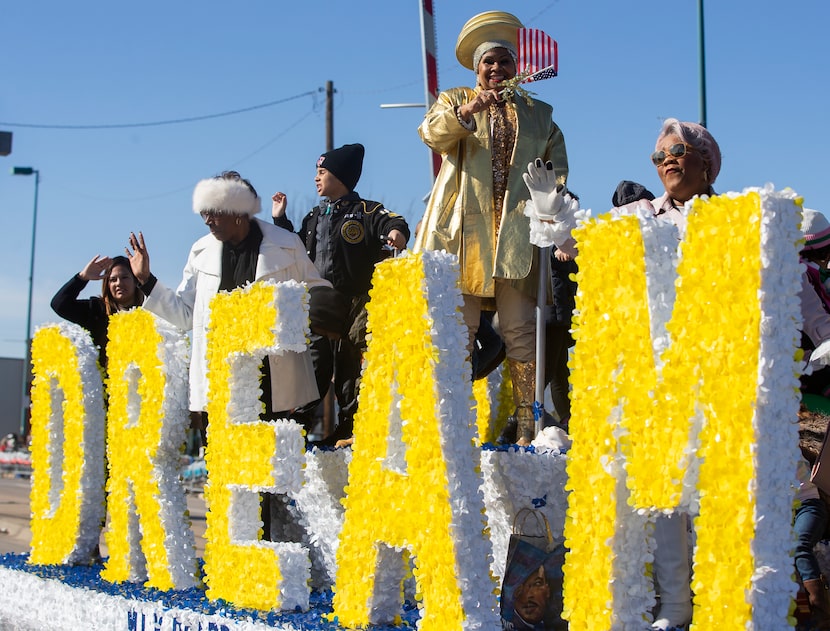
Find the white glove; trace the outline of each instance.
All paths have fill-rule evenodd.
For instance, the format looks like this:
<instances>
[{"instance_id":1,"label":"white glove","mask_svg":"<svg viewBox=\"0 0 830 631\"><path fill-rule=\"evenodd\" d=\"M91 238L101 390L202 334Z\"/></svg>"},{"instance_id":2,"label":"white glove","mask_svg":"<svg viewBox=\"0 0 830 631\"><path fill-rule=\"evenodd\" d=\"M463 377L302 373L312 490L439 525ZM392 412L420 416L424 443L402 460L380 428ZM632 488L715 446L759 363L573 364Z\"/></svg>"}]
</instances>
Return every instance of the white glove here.
<instances>
[{"instance_id":1,"label":"white glove","mask_svg":"<svg viewBox=\"0 0 830 631\"><path fill-rule=\"evenodd\" d=\"M530 220L530 242L539 247L548 247L554 244L560 247L570 240L572 231L576 226L576 214L579 209L579 202L570 195L564 192L564 187L557 187L555 171L550 160L543 166L542 160L537 158L534 163L529 164L523 178L532 198L525 204L524 213Z\"/></svg>"},{"instance_id":2,"label":"white glove","mask_svg":"<svg viewBox=\"0 0 830 631\"><path fill-rule=\"evenodd\" d=\"M809 364L814 370L818 370L826 366L830 365L830 339L823 342L814 350L812 352L809 359Z\"/></svg>"},{"instance_id":3,"label":"white glove","mask_svg":"<svg viewBox=\"0 0 830 631\"><path fill-rule=\"evenodd\" d=\"M528 189L536 211L536 218L544 220L562 221L558 216L565 206L564 187L557 187L555 170L551 161L544 163L538 158L532 163L528 164L527 171L522 177Z\"/></svg>"}]
</instances>

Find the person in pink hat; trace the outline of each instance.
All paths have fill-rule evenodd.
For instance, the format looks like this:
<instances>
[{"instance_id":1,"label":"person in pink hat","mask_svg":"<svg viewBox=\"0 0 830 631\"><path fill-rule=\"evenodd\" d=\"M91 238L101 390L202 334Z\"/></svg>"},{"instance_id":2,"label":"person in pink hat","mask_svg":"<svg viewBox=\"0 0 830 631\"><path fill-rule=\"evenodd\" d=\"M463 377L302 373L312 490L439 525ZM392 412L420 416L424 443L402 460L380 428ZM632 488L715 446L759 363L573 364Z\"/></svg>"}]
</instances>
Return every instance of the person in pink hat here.
<instances>
[{"instance_id":1,"label":"person in pink hat","mask_svg":"<svg viewBox=\"0 0 830 631\"><path fill-rule=\"evenodd\" d=\"M805 241L800 254L804 269L801 288L802 334L801 347L804 351L807 367L800 380L802 394L830 397L830 293L828 287L830 276L827 266L830 256L830 223L824 215L816 210L805 208L803 212L802 229ZM830 594L814 551L815 545L822 539L828 520L827 508L810 476L811 468L815 461L814 454L802 450L804 458L799 461L797 472L799 486L796 497L798 507L794 515L793 528L797 538L794 559L798 579L807 597L809 622L814 629L830 629ZM814 400L804 395L800 414L809 413Z\"/></svg>"},{"instance_id":2,"label":"person in pink hat","mask_svg":"<svg viewBox=\"0 0 830 631\"><path fill-rule=\"evenodd\" d=\"M809 368L801 379L801 391L806 394L813 394L830 398L830 292L827 287L830 282L830 271L827 267L830 256L830 223L824 215L816 210L805 208L803 212L802 230L806 239L799 256L806 269L802 275L802 289L800 294L802 307L802 345Z\"/></svg>"}]
</instances>

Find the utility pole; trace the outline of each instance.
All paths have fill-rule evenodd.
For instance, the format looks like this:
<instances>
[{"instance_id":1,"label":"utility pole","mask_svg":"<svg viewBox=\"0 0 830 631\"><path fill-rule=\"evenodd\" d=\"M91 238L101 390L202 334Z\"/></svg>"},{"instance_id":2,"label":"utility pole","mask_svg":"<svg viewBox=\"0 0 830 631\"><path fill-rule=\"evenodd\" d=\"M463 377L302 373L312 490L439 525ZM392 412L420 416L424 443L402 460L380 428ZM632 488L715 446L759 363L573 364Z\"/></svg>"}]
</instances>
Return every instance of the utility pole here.
<instances>
[{"instance_id":1,"label":"utility pole","mask_svg":"<svg viewBox=\"0 0 830 631\"><path fill-rule=\"evenodd\" d=\"M425 105L427 112L436 100L439 92L438 87L438 79L436 55L436 41L433 4L432 0L420 0L420 14L425 86ZM430 160L432 181L437 177L442 161L441 155L430 151Z\"/></svg>"},{"instance_id":2,"label":"utility pole","mask_svg":"<svg viewBox=\"0 0 830 631\"><path fill-rule=\"evenodd\" d=\"M28 299L26 329L26 347L22 375L20 433L21 437L25 440L26 432L26 419L29 408L29 395L28 378L30 373L31 355L31 346L32 342L31 335L33 276L34 271L36 236L39 181L39 170L31 167L13 167L12 174L26 176L35 175L34 194L34 206L32 223L31 246L28 286Z\"/></svg>"},{"instance_id":3,"label":"utility pole","mask_svg":"<svg viewBox=\"0 0 830 631\"><path fill-rule=\"evenodd\" d=\"M335 428L336 418L334 388L334 381L332 381L328 390L326 393L320 393L323 398L321 403L323 415L322 423L323 437L328 437ZM335 92L333 86L333 82L329 80L326 84L326 152L330 151L334 148L333 115L333 96Z\"/></svg>"},{"instance_id":4,"label":"utility pole","mask_svg":"<svg viewBox=\"0 0 830 631\"><path fill-rule=\"evenodd\" d=\"M326 151L331 151L334 147L333 122L333 96L335 92L332 81L327 81L325 91L326 89Z\"/></svg>"},{"instance_id":5,"label":"utility pole","mask_svg":"<svg viewBox=\"0 0 830 631\"><path fill-rule=\"evenodd\" d=\"M420 13L424 79L425 85L425 103L404 103L380 104L380 108L400 108L421 107L428 111L437 98L439 92L438 87L438 79L436 55L436 44L433 5L433 0L418 0ZM430 166L430 187L438 174L442 161L441 155L430 150L429 154Z\"/></svg>"},{"instance_id":6,"label":"utility pole","mask_svg":"<svg viewBox=\"0 0 830 631\"><path fill-rule=\"evenodd\" d=\"M707 127L706 94L705 61L704 15L704 0L698 0L699 43L699 58L700 90L700 123L703 127Z\"/></svg>"}]
</instances>

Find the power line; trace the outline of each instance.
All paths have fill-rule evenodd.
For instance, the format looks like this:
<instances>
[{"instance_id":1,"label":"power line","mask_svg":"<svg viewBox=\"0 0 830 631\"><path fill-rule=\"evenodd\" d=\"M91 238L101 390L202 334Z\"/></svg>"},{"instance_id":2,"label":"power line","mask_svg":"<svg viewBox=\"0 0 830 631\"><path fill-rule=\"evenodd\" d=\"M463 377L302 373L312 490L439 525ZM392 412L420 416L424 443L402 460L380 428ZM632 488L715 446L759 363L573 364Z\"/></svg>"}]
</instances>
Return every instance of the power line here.
<instances>
[{"instance_id":1,"label":"power line","mask_svg":"<svg viewBox=\"0 0 830 631\"><path fill-rule=\"evenodd\" d=\"M355 89L337 90L338 93L353 95L373 95L386 93L419 84L422 80L415 80L406 83L385 87L373 89L365 89L367 88Z\"/></svg>"},{"instance_id":2,"label":"power line","mask_svg":"<svg viewBox=\"0 0 830 631\"><path fill-rule=\"evenodd\" d=\"M193 184L189 183L181 187L174 189L139 197L104 197L91 195L59 185L54 187L81 198L89 199L102 202L119 203L130 203L150 201L170 196L186 190L192 190ZM308 111L299 118L284 128L275 136L248 154L229 163L229 168L235 167L261 152L281 138L314 113L313 109Z\"/></svg>"},{"instance_id":3,"label":"power line","mask_svg":"<svg viewBox=\"0 0 830 631\"><path fill-rule=\"evenodd\" d=\"M310 110L302 116L265 143L253 151L232 163L231 166L236 166L249 159L267 148L296 127L303 121L314 113L314 110Z\"/></svg>"},{"instance_id":4,"label":"power line","mask_svg":"<svg viewBox=\"0 0 830 631\"><path fill-rule=\"evenodd\" d=\"M554 0L554 1L550 3L543 9L535 15L525 22L528 24L533 24L540 17L548 11L552 6L558 2L558 0Z\"/></svg>"},{"instance_id":5,"label":"power line","mask_svg":"<svg viewBox=\"0 0 830 631\"><path fill-rule=\"evenodd\" d=\"M274 106L308 96L314 95L316 91L307 91L307 92L262 104L214 114L151 122L135 123L105 124L76 125L62 124L46 124L6 122L0 121L0 125L12 127L19 127L45 129L65 129L78 130L130 128L159 126L193 122L234 115Z\"/></svg>"}]
</instances>

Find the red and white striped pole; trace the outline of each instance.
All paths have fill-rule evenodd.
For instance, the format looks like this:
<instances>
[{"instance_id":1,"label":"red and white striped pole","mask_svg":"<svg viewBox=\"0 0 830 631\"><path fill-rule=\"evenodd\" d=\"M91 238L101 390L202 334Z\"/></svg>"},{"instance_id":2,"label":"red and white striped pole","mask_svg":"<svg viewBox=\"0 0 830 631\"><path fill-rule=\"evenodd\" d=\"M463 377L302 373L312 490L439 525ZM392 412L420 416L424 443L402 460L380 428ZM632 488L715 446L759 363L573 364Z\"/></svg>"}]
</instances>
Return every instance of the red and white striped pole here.
<instances>
[{"instance_id":1,"label":"red and white striped pole","mask_svg":"<svg viewBox=\"0 0 830 631\"><path fill-rule=\"evenodd\" d=\"M424 70L427 111L436 100L438 95L438 79L436 49L436 41L434 21L433 4L432 0L419 0L421 21L422 46L424 57ZM437 176L441 163L441 155L430 151L431 165L431 176L433 180Z\"/></svg>"}]
</instances>

